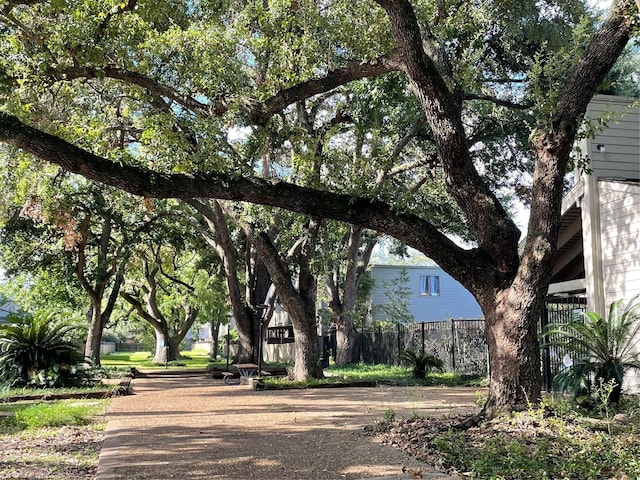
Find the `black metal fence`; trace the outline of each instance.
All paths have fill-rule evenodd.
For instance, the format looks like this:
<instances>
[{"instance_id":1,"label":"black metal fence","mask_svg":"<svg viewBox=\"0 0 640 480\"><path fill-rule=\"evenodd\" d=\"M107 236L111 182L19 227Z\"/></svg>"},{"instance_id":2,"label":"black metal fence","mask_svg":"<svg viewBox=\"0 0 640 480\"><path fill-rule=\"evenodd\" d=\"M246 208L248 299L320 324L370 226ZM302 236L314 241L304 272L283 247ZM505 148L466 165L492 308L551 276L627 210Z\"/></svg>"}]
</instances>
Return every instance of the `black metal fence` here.
<instances>
[{"instance_id":1,"label":"black metal fence","mask_svg":"<svg viewBox=\"0 0 640 480\"><path fill-rule=\"evenodd\" d=\"M386 328L365 328L359 332L357 349L355 361L371 364L399 364L402 351L409 350L436 356L445 362L446 370L458 373L473 374L485 374L487 370L487 350L484 329L484 319L458 319L445 321L408 324L400 324Z\"/></svg>"},{"instance_id":2,"label":"black metal fence","mask_svg":"<svg viewBox=\"0 0 640 480\"><path fill-rule=\"evenodd\" d=\"M363 328L358 334L358 342L354 362L362 362L368 364L400 364L400 355L406 350L434 355L443 360L447 371L465 374L477 374L482 375L488 373L488 353L483 319L459 319L453 320L407 324L399 324L391 327ZM539 333L543 332L552 324L564 324L579 320L586 309L586 297L548 297L539 324ZM557 346L545 346L542 350L542 366L543 388L550 391L553 377L563 368L563 359L566 353L563 349ZM558 339L550 335L545 341L550 342ZM328 345L335 345L329 340Z\"/></svg>"},{"instance_id":3,"label":"black metal fence","mask_svg":"<svg viewBox=\"0 0 640 480\"><path fill-rule=\"evenodd\" d=\"M546 300L546 307L543 311L540 321L540 331L545 332L552 325L561 325L577 321L581 319L583 313L586 311L587 301L586 297L577 297L548 297ZM543 346L542 351L542 366L543 388L548 391L552 391L552 382L553 378L563 367L563 360L567 352L562 348L558 346ZM558 334L545 336L543 343L550 343L559 340Z\"/></svg>"}]
</instances>

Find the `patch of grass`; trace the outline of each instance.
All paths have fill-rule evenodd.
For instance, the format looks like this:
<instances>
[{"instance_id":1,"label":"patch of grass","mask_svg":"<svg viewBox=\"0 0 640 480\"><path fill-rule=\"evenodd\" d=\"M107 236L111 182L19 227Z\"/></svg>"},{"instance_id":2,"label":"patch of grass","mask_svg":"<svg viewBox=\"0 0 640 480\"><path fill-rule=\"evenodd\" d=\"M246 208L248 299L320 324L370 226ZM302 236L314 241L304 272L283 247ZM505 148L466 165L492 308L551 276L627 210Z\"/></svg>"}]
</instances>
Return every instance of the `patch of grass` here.
<instances>
[{"instance_id":1,"label":"patch of grass","mask_svg":"<svg viewBox=\"0 0 640 480\"><path fill-rule=\"evenodd\" d=\"M91 422L94 417L105 412L108 401L104 400L63 400L51 402L39 402L17 403L9 405L3 405L0 410L13 413L13 415L0 417L0 433L8 433L23 430L36 430L41 428L52 427L85 425Z\"/></svg>"},{"instance_id":2,"label":"patch of grass","mask_svg":"<svg viewBox=\"0 0 640 480\"><path fill-rule=\"evenodd\" d=\"M148 352L119 352L117 353L113 353L101 356L100 360L102 367L127 367L138 366L152 358L151 354Z\"/></svg>"},{"instance_id":3,"label":"patch of grass","mask_svg":"<svg viewBox=\"0 0 640 480\"><path fill-rule=\"evenodd\" d=\"M32 429L21 429L14 423L10 429L5 418L0 421L0 458L0 478L25 478L59 480L91 480L95 478L100 450L106 424L101 418L90 418L90 424L77 426L39 427ZM13 405L14 410L19 406Z\"/></svg>"},{"instance_id":4,"label":"patch of grass","mask_svg":"<svg viewBox=\"0 0 640 480\"><path fill-rule=\"evenodd\" d=\"M118 385L102 384L96 384L91 386L77 387L51 388L12 388L0 390L0 402L5 401L9 398L38 396L44 399L57 396L62 396L68 394L77 395L79 396L85 394L89 396L96 392L104 392L115 391L118 389Z\"/></svg>"},{"instance_id":5,"label":"patch of grass","mask_svg":"<svg viewBox=\"0 0 640 480\"><path fill-rule=\"evenodd\" d=\"M289 380L280 378L267 378L262 381L266 388L305 388L319 384L336 384L358 382L375 382L379 384L395 386L434 385L451 386L479 386L483 380L479 377L464 376L448 373L429 373L425 379L415 379L411 368L400 366L355 364L341 367L332 366L325 370L326 378L321 380L313 379L300 382L293 382Z\"/></svg>"}]
</instances>

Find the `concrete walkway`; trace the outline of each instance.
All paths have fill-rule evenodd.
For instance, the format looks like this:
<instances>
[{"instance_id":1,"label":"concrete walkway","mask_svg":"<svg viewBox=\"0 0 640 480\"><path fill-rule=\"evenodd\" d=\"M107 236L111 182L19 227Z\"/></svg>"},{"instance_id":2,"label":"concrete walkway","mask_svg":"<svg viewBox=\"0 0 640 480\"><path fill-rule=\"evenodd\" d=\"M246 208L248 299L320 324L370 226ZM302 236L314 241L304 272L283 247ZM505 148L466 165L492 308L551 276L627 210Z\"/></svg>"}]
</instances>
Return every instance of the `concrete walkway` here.
<instances>
[{"instance_id":1,"label":"concrete walkway","mask_svg":"<svg viewBox=\"0 0 640 480\"><path fill-rule=\"evenodd\" d=\"M382 445L364 431L364 427L373 424L392 411L398 416L445 414L475 411L475 391L467 388L400 387L318 389L256 392L246 386L228 385L201 374L192 376L161 376L135 379L132 383L134 395L115 398L109 410L105 441L100 456L97 480L178 479L200 479L237 480L250 478L311 480L410 479L415 477L401 474L403 467L423 471L423 479L451 478L430 470L423 464L394 448Z\"/></svg>"}]
</instances>

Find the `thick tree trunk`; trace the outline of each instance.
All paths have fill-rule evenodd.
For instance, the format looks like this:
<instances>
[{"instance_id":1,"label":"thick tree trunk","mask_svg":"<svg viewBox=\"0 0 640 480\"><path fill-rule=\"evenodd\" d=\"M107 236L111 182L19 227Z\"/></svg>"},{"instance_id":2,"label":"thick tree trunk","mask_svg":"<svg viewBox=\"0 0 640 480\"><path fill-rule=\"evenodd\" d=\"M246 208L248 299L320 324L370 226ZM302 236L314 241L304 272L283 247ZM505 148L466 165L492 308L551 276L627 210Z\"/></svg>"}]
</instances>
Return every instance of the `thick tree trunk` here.
<instances>
[{"instance_id":1,"label":"thick tree trunk","mask_svg":"<svg viewBox=\"0 0 640 480\"><path fill-rule=\"evenodd\" d=\"M324 378L323 370L319 362L320 358L320 350L318 342L318 337L315 316L311 319L307 319L303 321L293 321L295 344L295 362L292 374L293 380L304 380L310 378Z\"/></svg>"},{"instance_id":2,"label":"thick tree trunk","mask_svg":"<svg viewBox=\"0 0 640 480\"><path fill-rule=\"evenodd\" d=\"M168 344L168 356L167 361L172 361L177 360L181 358L180 351L180 345L184 338L184 335L174 335L170 336Z\"/></svg>"},{"instance_id":3,"label":"thick tree trunk","mask_svg":"<svg viewBox=\"0 0 640 480\"><path fill-rule=\"evenodd\" d=\"M541 361L537 330L541 301L515 288L509 288L498 293L493 301L482 305L485 315L486 335L490 362L489 383L489 393L485 411L491 415L500 411L522 410L538 402L541 396Z\"/></svg>"},{"instance_id":4,"label":"thick tree trunk","mask_svg":"<svg viewBox=\"0 0 640 480\"><path fill-rule=\"evenodd\" d=\"M158 326L154 326L155 346L155 350L153 360L154 363L167 363L170 359L170 354L169 335L167 330Z\"/></svg>"},{"instance_id":5,"label":"thick tree trunk","mask_svg":"<svg viewBox=\"0 0 640 480\"><path fill-rule=\"evenodd\" d=\"M165 326L155 326L154 324L155 350L153 360L154 363L165 363L180 359L180 344L184 337L185 336L173 335L173 337Z\"/></svg>"},{"instance_id":6,"label":"thick tree trunk","mask_svg":"<svg viewBox=\"0 0 640 480\"><path fill-rule=\"evenodd\" d=\"M84 358L94 366L100 366L100 348L103 330L103 321L101 311L98 304L98 306L92 306L87 314L89 322L87 336L84 352Z\"/></svg>"},{"instance_id":7,"label":"thick tree trunk","mask_svg":"<svg viewBox=\"0 0 640 480\"><path fill-rule=\"evenodd\" d=\"M258 363L259 329L260 316L258 312L253 312L249 306L243 306L239 312L234 308L234 315L236 322L238 336L237 351L234 361L240 363Z\"/></svg>"},{"instance_id":8,"label":"thick tree trunk","mask_svg":"<svg viewBox=\"0 0 640 480\"><path fill-rule=\"evenodd\" d=\"M356 361L355 354L357 343L357 333L352 319L345 321L341 315L340 321L336 323L336 354L335 361L337 365L346 365L354 363ZM347 313L342 315L348 315Z\"/></svg>"}]
</instances>

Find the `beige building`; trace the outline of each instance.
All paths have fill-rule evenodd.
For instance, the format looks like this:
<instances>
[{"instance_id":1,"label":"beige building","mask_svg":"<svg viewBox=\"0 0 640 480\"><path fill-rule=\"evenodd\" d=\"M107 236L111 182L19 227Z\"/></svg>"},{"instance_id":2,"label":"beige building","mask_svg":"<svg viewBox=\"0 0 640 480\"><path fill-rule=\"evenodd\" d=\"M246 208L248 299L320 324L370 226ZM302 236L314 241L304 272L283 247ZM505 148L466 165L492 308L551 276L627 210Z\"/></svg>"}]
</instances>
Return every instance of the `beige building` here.
<instances>
[{"instance_id":1,"label":"beige building","mask_svg":"<svg viewBox=\"0 0 640 480\"><path fill-rule=\"evenodd\" d=\"M586 114L595 123L600 119L605 119L605 124L593 137L582 140L579 146L582 155L588 156L591 174L576 171L574 185L564 198L562 208L562 217L555 263L549 294L559 296L579 295L586 298L586 308L605 315L611 302L621 299L627 302L640 292L640 105L638 99L600 95L593 99ZM633 383L640 385L637 376Z\"/></svg>"},{"instance_id":2,"label":"beige building","mask_svg":"<svg viewBox=\"0 0 640 480\"><path fill-rule=\"evenodd\" d=\"M549 293L586 294L588 309L603 312L612 301L619 299L629 300L640 292L640 108L635 99L607 96L597 96L590 105L587 116L592 119L613 115L607 126L592 138L582 140L580 147L582 154L589 157L591 174L577 172L574 186L564 198L562 209L562 220L554 269Z\"/></svg>"}]
</instances>

